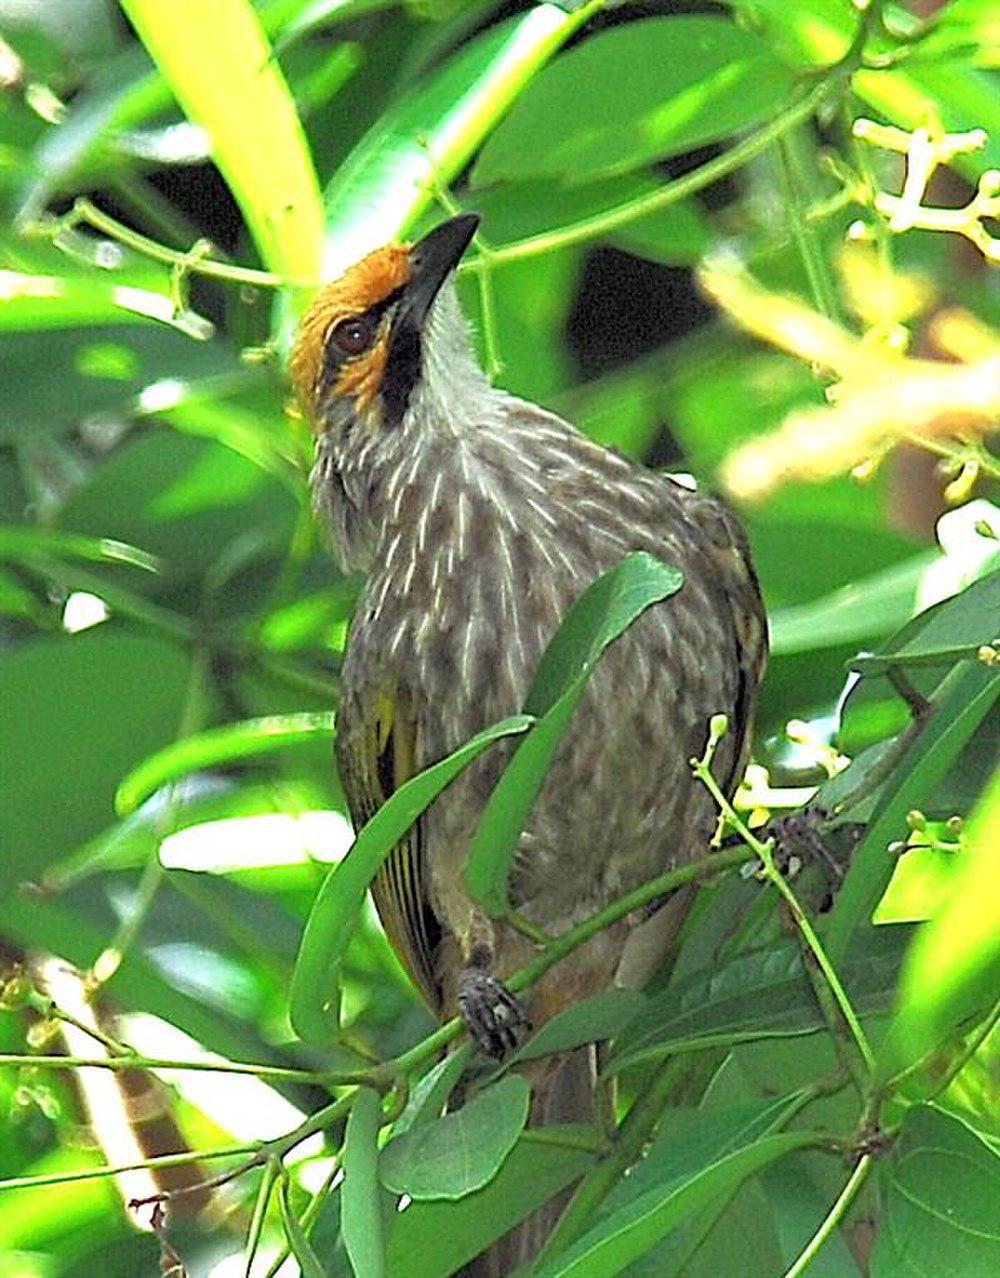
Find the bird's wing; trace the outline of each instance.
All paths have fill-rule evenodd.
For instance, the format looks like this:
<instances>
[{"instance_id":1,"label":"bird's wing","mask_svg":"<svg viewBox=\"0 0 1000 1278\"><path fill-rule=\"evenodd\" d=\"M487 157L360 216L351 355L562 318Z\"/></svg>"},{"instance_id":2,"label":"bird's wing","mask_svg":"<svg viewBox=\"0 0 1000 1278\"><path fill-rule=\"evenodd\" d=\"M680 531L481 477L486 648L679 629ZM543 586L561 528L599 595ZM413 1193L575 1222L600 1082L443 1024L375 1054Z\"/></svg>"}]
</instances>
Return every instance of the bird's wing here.
<instances>
[{"instance_id":1,"label":"bird's wing","mask_svg":"<svg viewBox=\"0 0 1000 1278\"><path fill-rule=\"evenodd\" d=\"M729 776L717 778L725 794L731 795L741 780L749 752L756 695L766 669L768 656L768 626L762 598L745 531L724 500L716 495L685 494L689 514L703 531L717 570L716 580L731 619L737 668L736 694L732 708L730 729L737 744Z\"/></svg>"},{"instance_id":2,"label":"bird's wing","mask_svg":"<svg viewBox=\"0 0 1000 1278\"><path fill-rule=\"evenodd\" d=\"M356 829L360 829L398 788L419 770L416 764L416 723L409 699L400 687L389 684L363 699L338 734L338 754L341 776ZM390 854L372 885L372 894L384 930L400 961L434 1012L440 1010L441 992L435 975L434 952L440 934L427 897L423 818L419 818Z\"/></svg>"}]
</instances>

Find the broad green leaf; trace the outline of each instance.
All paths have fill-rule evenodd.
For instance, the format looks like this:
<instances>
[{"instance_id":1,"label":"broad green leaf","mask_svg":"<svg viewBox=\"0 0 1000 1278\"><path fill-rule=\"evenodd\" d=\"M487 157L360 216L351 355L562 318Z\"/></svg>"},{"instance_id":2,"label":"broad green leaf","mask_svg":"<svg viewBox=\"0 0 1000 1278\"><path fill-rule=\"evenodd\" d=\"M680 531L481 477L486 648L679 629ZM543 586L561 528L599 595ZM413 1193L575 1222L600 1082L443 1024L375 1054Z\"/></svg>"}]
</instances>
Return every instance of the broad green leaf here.
<instances>
[{"instance_id":1,"label":"broad green leaf","mask_svg":"<svg viewBox=\"0 0 1000 1278\"><path fill-rule=\"evenodd\" d=\"M899 992L899 1008L885 1048L886 1069L896 1069L917 1059L955 1032L970 1015L984 1011L997 997L1000 981L1000 780L999 767L964 834L963 846L933 918L917 935L904 966Z\"/></svg>"},{"instance_id":2,"label":"broad green leaf","mask_svg":"<svg viewBox=\"0 0 1000 1278\"><path fill-rule=\"evenodd\" d=\"M463 169L484 138L539 69L601 5L591 2L568 14L553 4L535 4L530 10L479 35L377 121L338 170L326 192L327 236L323 275L334 276L369 251L403 234L432 202L435 186L449 184Z\"/></svg>"},{"instance_id":3,"label":"broad green leaf","mask_svg":"<svg viewBox=\"0 0 1000 1278\"><path fill-rule=\"evenodd\" d=\"M333 736L334 714L330 712L267 716L230 724L178 740L146 759L120 782L115 797L115 809L121 818L130 815L152 794L164 784L195 771L281 749L291 748L304 742Z\"/></svg>"},{"instance_id":4,"label":"broad green leaf","mask_svg":"<svg viewBox=\"0 0 1000 1278\"><path fill-rule=\"evenodd\" d=\"M942 779L973 734L992 711L1000 697L1000 671L976 662L956 666L943 680L933 702L933 707L912 743L893 770L866 833L854 853L844 883L839 889L825 934L825 945L835 966L847 950L853 930L868 920L890 881L895 859L887 851L890 843L906 835L906 813L921 806L922 801Z\"/></svg>"},{"instance_id":5,"label":"broad green leaf","mask_svg":"<svg viewBox=\"0 0 1000 1278\"><path fill-rule=\"evenodd\" d=\"M639 991L621 988L613 988L571 1005L555 1015L536 1033L532 1035L512 1059L517 1061L533 1059L568 1050L583 1044L614 1038L645 1011L647 998Z\"/></svg>"},{"instance_id":6,"label":"broad green leaf","mask_svg":"<svg viewBox=\"0 0 1000 1278\"><path fill-rule=\"evenodd\" d=\"M959 593L923 611L874 654L855 660L851 665L865 675L881 673L891 665L949 665L960 659L975 655L979 648L1000 636L1000 567L975 580Z\"/></svg>"},{"instance_id":7,"label":"broad green leaf","mask_svg":"<svg viewBox=\"0 0 1000 1278\"><path fill-rule=\"evenodd\" d=\"M0 560L22 562L36 555L62 556L97 562L122 563L138 567L150 572L157 572L160 566L156 557L126 543L107 538L94 538L36 526L0 526Z\"/></svg>"},{"instance_id":8,"label":"broad green leaf","mask_svg":"<svg viewBox=\"0 0 1000 1278\"><path fill-rule=\"evenodd\" d=\"M751 1175L791 1152L815 1144L820 1138L817 1133L800 1131L765 1136L715 1160L682 1182L670 1181L665 1186L653 1188L602 1218L576 1243L538 1270L538 1278L604 1278L621 1272L663 1237L721 1194L732 1190Z\"/></svg>"},{"instance_id":9,"label":"broad green leaf","mask_svg":"<svg viewBox=\"0 0 1000 1278\"><path fill-rule=\"evenodd\" d=\"M61 528L92 536L109 537L146 549L161 561L161 572L155 576L131 575L129 587L148 596L169 591L173 603L179 587L196 597L199 587L235 546L246 545L250 534L255 538L253 569L261 575L266 588L299 518L300 500L257 465L214 440L192 438L157 426L141 433L122 444L60 506L57 522ZM234 600L242 612L255 605L245 578Z\"/></svg>"},{"instance_id":10,"label":"broad green leaf","mask_svg":"<svg viewBox=\"0 0 1000 1278\"><path fill-rule=\"evenodd\" d=\"M856 642L895 631L909 619L912 614L921 578L937 557L932 553L925 553L867 577L856 580L814 601L774 610L771 617L771 655L779 656Z\"/></svg>"},{"instance_id":11,"label":"broad green leaf","mask_svg":"<svg viewBox=\"0 0 1000 1278\"><path fill-rule=\"evenodd\" d=\"M547 1127L545 1144L534 1140L530 1129L524 1132L494 1179L484 1188L455 1201L416 1202L396 1217L388 1247L390 1278L439 1278L443 1274L451 1274L534 1210L581 1176L593 1162L593 1155L572 1144L557 1144L561 1130L571 1139L590 1129Z\"/></svg>"},{"instance_id":12,"label":"broad green leaf","mask_svg":"<svg viewBox=\"0 0 1000 1278\"><path fill-rule=\"evenodd\" d=\"M116 322L21 331L0 331L0 366L4 371L4 409L0 423L0 440L6 441L68 433L90 416L131 414L139 392L154 381L172 377L180 379L221 373L238 367L232 354L219 342L195 342L161 325L129 326Z\"/></svg>"},{"instance_id":13,"label":"broad green leaf","mask_svg":"<svg viewBox=\"0 0 1000 1278\"><path fill-rule=\"evenodd\" d=\"M323 231L322 205L308 146L287 85L253 7L245 0L215 0L207 6L197 0L123 0L123 7L189 118L203 127L211 138L213 159L236 197L265 264L291 281L308 282L317 279Z\"/></svg>"},{"instance_id":14,"label":"broad green leaf","mask_svg":"<svg viewBox=\"0 0 1000 1278\"><path fill-rule=\"evenodd\" d=\"M874 112L897 125L911 130L936 117L947 131L962 132L977 124L991 134L985 152L958 154L951 163L974 182L982 171L1000 164L1000 135L996 134L997 95L988 74L963 59L920 63L920 44L913 46L916 58L904 60L899 67L886 70L855 70L851 87ZM800 0L792 7L784 0L737 0L738 6L781 56L806 66L833 65L847 53L861 18L855 6L835 0ZM906 20L907 15L898 7L894 14ZM879 50L885 52L892 46L882 41Z\"/></svg>"},{"instance_id":15,"label":"broad green leaf","mask_svg":"<svg viewBox=\"0 0 1000 1278\"><path fill-rule=\"evenodd\" d=\"M1000 1163L995 1152L961 1121L931 1106L917 1105L908 1111L890 1154L879 1162L879 1172L883 1207L871 1260L871 1278L939 1278L943 1262L948 1272L970 1278L995 1274L1000 1266L1000 1220L996 1209L1000 1198Z\"/></svg>"},{"instance_id":16,"label":"broad green leaf","mask_svg":"<svg viewBox=\"0 0 1000 1278\"><path fill-rule=\"evenodd\" d=\"M452 754L404 783L361 830L347 858L326 878L309 915L293 977L289 1010L293 1027L301 1039L327 1045L337 1028L339 1017L339 969L368 888L386 858L413 823L454 777L495 741L525 732L534 720L525 714L504 720L478 734Z\"/></svg>"},{"instance_id":17,"label":"broad green leaf","mask_svg":"<svg viewBox=\"0 0 1000 1278\"><path fill-rule=\"evenodd\" d=\"M290 1194L291 1188L290 1178L287 1174L281 1177L279 1189L279 1199L282 1221L288 1243L301 1271L302 1278L327 1278L327 1273L292 1207Z\"/></svg>"},{"instance_id":18,"label":"broad green leaf","mask_svg":"<svg viewBox=\"0 0 1000 1278\"><path fill-rule=\"evenodd\" d=\"M456 1111L393 1139L382 1151L379 1162L380 1177L383 1184L396 1193L409 1195L415 1200L458 1199L484 1187L494 1178L522 1132L528 1117L530 1091L527 1082L518 1075L509 1075L469 1100Z\"/></svg>"},{"instance_id":19,"label":"broad green leaf","mask_svg":"<svg viewBox=\"0 0 1000 1278\"><path fill-rule=\"evenodd\" d=\"M393 1125L394 1140L441 1117L445 1104L458 1082L472 1054L472 1043L465 1043L456 1049L450 1051L420 1079L412 1089L404 1111Z\"/></svg>"},{"instance_id":20,"label":"broad green leaf","mask_svg":"<svg viewBox=\"0 0 1000 1278\"><path fill-rule=\"evenodd\" d=\"M496 181L561 177L571 183L625 172L729 136L761 122L786 103L795 81L789 71L754 34L737 26L727 18L713 15L685 15L636 21L596 34L547 68L527 90L483 148L474 172L475 183L484 186Z\"/></svg>"},{"instance_id":21,"label":"broad green leaf","mask_svg":"<svg viewBox=\"0 0 1000 1278\"><path fill-rule=\"evenodd\" d=\"M0 898L18 882L35 878L52 862L91 838L106 826L111 816L114 786L124 772L177 735L191 683L191 655L180 646L158 636L107 623L82 633L35 640L7 650L0 657L0 702L5 708L0 720L0 806L6 855L0 859Z\"/></svg>"},{"instance_id":22,"label":"broad green leaf","mask_svg":"<svg viewBox=\"0 0 1000 1278\"><path fill-rule=\"evenodd\" d=\"M502 916L511 910L508 892L509 877L518 842L532 808L544 784L549 767L601 654L649 607L677 593L684 581L681 572L643 552L634 552L590 585L571 607L542 656L525 701L526 712L539 717L523 743L518 748L490 796L469 850L465 877L472 898L493 916Z\"/></svg>"},{"instance_id":23,"label":"broad green leaf","mask_svg":"<svg viewBox=\"0 0 1000 1278\"><path fill-rule=\"evenodd\" d=\"M744 953L686 978L649 999L643 1013L618 1037L607 1068L612 1071L671 1052L812 1033L825 1027L811 986L802 969L798 946L784 943L769 949ZM872 930L862 945L837 968L855 1007L861 1014L889 1009L904 952L912 933L909 928L893 926Z\"/></svg>"},{"instance_id":24,"label":"broad green leaf","mask_svg":"<svg viewBox=\"0 0 1000 1278\"><path fill-rule=\"evenodd\" d=\"M928 59L962 58L972 61L973 65L994 68L1000 65L1000 14L992 0L949 0L936 13L929 33L920 40L913 50L913 57L921 61Z\"/></svg>"},{"instance_id":25,"label":"broad green leaf","mask_svg":"<svg viewBox=\"0 0 1000 1278\"><path fill-rule=\"evenodd\" d=\"M382 1278L386 1271L386 1259L383 1235L381 1193L378 1182L378 1156L377 1139L382 1120L381 1102L378 1094L370 1088L361 1088L355 1097L347 1122L343 1154L344 1182L342 1189L341 1225L346 1249L356 1278Z\"/></svg>"}]
</instances>

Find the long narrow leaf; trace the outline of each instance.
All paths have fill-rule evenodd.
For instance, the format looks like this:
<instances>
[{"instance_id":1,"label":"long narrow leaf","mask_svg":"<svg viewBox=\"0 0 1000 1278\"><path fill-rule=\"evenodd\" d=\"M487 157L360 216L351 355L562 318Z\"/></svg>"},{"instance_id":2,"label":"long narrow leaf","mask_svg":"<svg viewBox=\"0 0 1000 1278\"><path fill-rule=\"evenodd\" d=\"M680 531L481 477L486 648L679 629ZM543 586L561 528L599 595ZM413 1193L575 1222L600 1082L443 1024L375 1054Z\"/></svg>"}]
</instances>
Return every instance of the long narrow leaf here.
<instances>
[{"instance_id":1,"label":"long narrow leaf","mask_svg":"<svg viewBox=\"0 0 1000 1278\"><path fill-rule=\"evenodd\" d=\"M322 1044L328 1043L339 1022L339 968L368 887L387 857L403 835L446 785L491 744L505 737L525 732L535 720L525 714L501 721L471 739L451 755L403 784L364 827L346 859L329 875L320 890L308 920L292 980L290 1015L293 1027L302 1039Z\"/></svg>"},{"instance_id":2,"label":"long narrow leaf","mask_svg":"<svg viewBox=\"0 0 1000 1278\"><path fill-rule=\"evenodd\" d=\"M472 898L494 917L510 913L508 881L518 842L532 808L544 784L550 766L600 656L648 607L676 593L684 582L681 572L643 552L630 554L586 589L570 610L543 655L526 702L527 711L541 716L506 768L489 801L478 826L468 857L466 880Z\"/></svg>"},{"instance_id":3,"label":"long narrow leaf","mask_svg":"<svg viewBox=\"0 0 1000 1278\"><path fill-rule=\"evenodd\" d=\"M896 769L874 817L855 853L844 883L839 892L826 934L826 948L834 964L840 961L848 947L853 930L868 919L887 886L895 864L887 849L890 842L906 835L906 813L920 804L947 772L963 748L1000 698L1000 672L976 662L956 667L941 683L930 719Z\"/></svg>"},{"instance_id":4,"label":"long narrow leaf","mask_svg":"<svg viewBox=\"0 0 1000 1278\"><path fill-rule=\"evenodd\" d=\"M355 1100L347 1121L343 1159L345 1177L342 1192L341 1224L345 1246L356 1278L382 1278L386 1271L385 1249L382 1225L382 1195L377 1176L378 1151L377 1140L382 1118L380 1099L376 1091L362 1087Z\"/></svg>"},{"instance_id":5,"label":"long narrow leaf","mask_svg":"<svg viewBox=\"0 0 1000 1278\"><path fill-rule=\"evenodd\" d=\"M316 278L323 232L321 197L306 140L287 84L252 5L245 0L122 0L123 7L188 117L205 129L211 140L213 158L237 200L266 266L292 280L309 281Z\"/></svg>"},{"instance_id":6,"label":"long narrow leaf","mask_svg":"<svg viewBox=\"0 0 1000 1278\"><path fill-rule=\"evenodd\" d=\"M332 277L363 255L403 233L431 203L435 187L452 181L527 83L573 33L602 5L592 0L569 13L553 4L536 4L525 13L477 37L432 77L374 125L339 169L326 192L328 220L324 273Z\"/></svg>"},{"instance_id":7,"label":"long narrow leaf","mask_svg":"<svg viewBox=\"0 0 1000 1278\"><path fill-rule=\"evenodd\" d=\"M229 725L181 739L146 759L122 780L115 794L115 807L120 818L130 815L156 790L170 781L197 770L280 749L289 748L311 740L332 736L335 715L331 712L304 712L295 714L266 716Z\"/></svg>"},{"instance_id":8,"label":"long narrow leaf","mask_svg":"<svg viewBox=\"0 0 1000 1278\"><path fill-rule=\"evenodd\" d=\"M539 1271L538 1278L607 1278L622 1271L670 1231L721 1194L730 1192L747 1177L790 1152L817 1143L817 1134L803 1131L767 1136L718 1160L678 1186L672 1181L666 1193L654 1188L600 1221L564 1254L556 1257Z\"/></svg>"}]
</instances>

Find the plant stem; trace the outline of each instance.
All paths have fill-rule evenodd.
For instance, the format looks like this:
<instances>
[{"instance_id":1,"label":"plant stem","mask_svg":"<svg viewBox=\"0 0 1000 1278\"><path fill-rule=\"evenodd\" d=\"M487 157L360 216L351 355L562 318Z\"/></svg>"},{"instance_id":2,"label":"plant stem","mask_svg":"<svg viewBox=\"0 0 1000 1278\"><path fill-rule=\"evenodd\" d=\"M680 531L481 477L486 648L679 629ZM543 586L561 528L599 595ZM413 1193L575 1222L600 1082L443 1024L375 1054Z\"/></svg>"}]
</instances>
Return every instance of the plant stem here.
<instances>
[{"instance_id":1,"label":"plant stem","mask_svg":"<svg viewBox=\"0 0 1000 1278\"><path fill-rule=\"evenodd\" d=\"M619 1128L608 1156L601 1160L583 1179L558 1223L546 1242L535 1263L539 1266L575 1241L593 1222L594 1213L611 1189L638 1158L680 1082L692 1067L689 1059L672 1057L662 1068L633 1106ZM719 1053L708 1053L714 1062Z\"/></svg>"},{"instance_id":2,"label":"plant stem","mask_svg":"<svg viewBox=\"0 0 1000 1278\"><path fill-rule=\"evenodd\" d=\"M726 819L762 862L765 875L783 898L794 920L817 963L849 1028L864 1062L870 1072L874 1072L875 1058L858 1017L808 917L784 877L774 864L772 841L763 842L751 832L718 786L710 767L714 751L726 728L724 717L717 736L715 721L703 759L693 761L694 774L709 790Z\"/></svg>"},{"instance_id":3,"label":"plant stem","mask_svg":"<svg viewBox=\"0 0 1000 1278\"><path fill-rule=\"evenodd\" d=\"M802 197L802 167L800 149L800 130L790 130L776 141L777 166L787 209L788 224L803 264L815 307L821 314L843 326L843 318L837 297L836 288L815 225L808 220Z\"/></svg>"},{"instance_id":4,"label":"plant stem","mask_svg":"<svg viewBox=\"0 0 1000 1278\"><path fill-rule=\"evenodd\" d=\"M81 1169L77 1170L11 1178L0 1181L0 1191L14 1189L33 1188L109 1177L136 1170L175 1167L212 1159L259 1153L258 1144L244 1144L217 1148L213 1150L198 1150L151 1157L137 1163Z\"/></svg>"},{"instance_id":5,"label":"plant stem","mask_svg":"<svg viewBox=\"0 0 1000 1278\"><path fill-rule=\"evenodd\" d=\"M244 1075L309 1084L348 1085L371 1081L369 1071L343 1072L305 1069L240 1062L187 1061L149 1057L137 1054L119 1055L91 1059L71 1056L1 1053L0 1066L38 1067L58 1070L92 1068L109 1070L115 1072L134 1070L166 1070Z\"/></svg>"},{"instance_id":6,"label":"plant stem","mask_svg":"<svg viewBox=\"0 0 1000 1278\"><path fill-rule=\"evenodd\" d=\"M844 1188L818 1229L791 1267L786 1272L783 1278L799 1278L813 1260L823 1245L839 1224L866 1181L874 1165L874 1157L870 1154L865 1154L860 1158Z\"/></svg>"},{"instance_id":7,"label":"plant stem","mask_svg":"<svg viewBox=\"0 0 1000 1278\"><path fill-rule=\"evenodd\" d=\"M491 265L523 260L610 234L633 221L678 202L727 176L766 150L776 140L814 114L830 92L832 78L824 78L761 129L713 160L653 191L605 211L559 228L492 248ZM479 258L464 263L467 269L476 270Z\"/></svg>"},{"instance_id":8,"label":"plant stem","mask_svg":"<svg viewBox=\"0 0 1000 1278\"><path fill-rule=\"evenodd\" d=\"M536 982L560 961L589 939L638 908L686 884L704 877L710 877L753 859L755 853L746 847L738 846L690 862L653 879L621 897L551 942L540 955L511 976L506 983L512 992L524 990ZM446 1023L415 1046L387 1063L389 1068L404 1073L432 1058L465 1029L464 1022L458 1017Z\"/></svg>"}]
</instances>

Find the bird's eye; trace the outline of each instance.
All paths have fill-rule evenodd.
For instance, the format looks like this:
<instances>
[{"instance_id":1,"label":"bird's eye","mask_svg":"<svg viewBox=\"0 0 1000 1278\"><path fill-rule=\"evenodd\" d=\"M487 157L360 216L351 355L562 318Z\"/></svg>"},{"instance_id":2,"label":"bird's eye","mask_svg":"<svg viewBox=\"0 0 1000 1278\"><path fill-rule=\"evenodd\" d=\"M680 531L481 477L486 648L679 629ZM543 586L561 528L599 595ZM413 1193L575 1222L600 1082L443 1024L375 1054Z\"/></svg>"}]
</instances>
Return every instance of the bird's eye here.
<instances>
[{"instance_id":1,"label":"bird's eye","mask_svg":"<svg viewBox=\"0 0 1000 1278\"><path fill-rule=\"evenodd\" d=\"M369 347L373 338L375 325L373 319L365 314L343 320L334 327L332 337L338 348L345 354L350 356L359 355Z\"/></svg>"}]
</instances>

